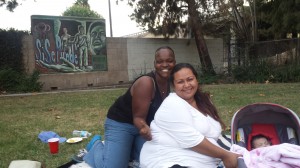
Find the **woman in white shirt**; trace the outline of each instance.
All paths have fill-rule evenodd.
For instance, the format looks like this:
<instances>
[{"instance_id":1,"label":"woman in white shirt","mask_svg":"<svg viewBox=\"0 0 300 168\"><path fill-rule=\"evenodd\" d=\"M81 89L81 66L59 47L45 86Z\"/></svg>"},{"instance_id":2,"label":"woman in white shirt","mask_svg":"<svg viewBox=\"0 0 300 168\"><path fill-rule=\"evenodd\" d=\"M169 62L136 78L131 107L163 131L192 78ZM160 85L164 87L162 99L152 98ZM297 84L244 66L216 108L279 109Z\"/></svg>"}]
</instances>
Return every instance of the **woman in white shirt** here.
<instances>
[{"instance_id":1,"label":"woman in white shirt","mask_svg":"<svg viewBox=\"0 0 300 168\"><path fill-rule=\"evenodd\" d=\"M163 168L178 167L201 168L216 168L219 162L222 160L226 168L230 168L237 167L237 157L240 155L227 151L217 145L217 140L220 135L222 130L225 126L221 120L215 108L210 99L208 94L202 92L197 81L197 74L193 66L187 63L180 63L175 66L171 73L170 79L174 89L175 93L171 93L164 101L156 113L154 119L151 123L151 128L152 140L146 142L143 146L140 157L140 163L142 168Z\"/></svg>"}]
</instances>

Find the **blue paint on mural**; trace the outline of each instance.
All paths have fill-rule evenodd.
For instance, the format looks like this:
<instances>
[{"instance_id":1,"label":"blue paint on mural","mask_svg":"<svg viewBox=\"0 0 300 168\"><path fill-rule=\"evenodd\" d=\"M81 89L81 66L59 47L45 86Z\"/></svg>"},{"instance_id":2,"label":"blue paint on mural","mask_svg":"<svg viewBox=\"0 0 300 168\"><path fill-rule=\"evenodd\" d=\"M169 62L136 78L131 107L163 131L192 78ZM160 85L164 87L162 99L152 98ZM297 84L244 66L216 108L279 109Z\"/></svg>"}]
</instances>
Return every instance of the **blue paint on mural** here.
<instances>
[{"instance_id":1,"label":"blue paint on mural","mask_svg":"<svg viewBox=\"0 0 300 168\"><path fill-rule=\"evenodd\" d=\"M107 69L106 37L105 30L105 19L78 18L74 17L65 17L47 16L33 15L31 18L31 29L33 37L36 67L41 73L64 72L78 72L101 71L106 71Z\"/></svg>"}]
</instances>

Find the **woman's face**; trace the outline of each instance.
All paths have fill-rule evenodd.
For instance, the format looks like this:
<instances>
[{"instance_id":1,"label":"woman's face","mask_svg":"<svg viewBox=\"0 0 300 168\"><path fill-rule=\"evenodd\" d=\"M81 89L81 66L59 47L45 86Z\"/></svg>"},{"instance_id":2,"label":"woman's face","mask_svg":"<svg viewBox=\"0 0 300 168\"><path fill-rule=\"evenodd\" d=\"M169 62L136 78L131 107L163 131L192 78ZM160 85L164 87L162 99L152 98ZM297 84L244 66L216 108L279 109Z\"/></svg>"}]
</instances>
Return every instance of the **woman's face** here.
<instances>
[{"instance_id":1,"label":"woman's face","mask_svg":"<svg viewBox=\"0 0 300 168\"><path fill-rule=\"evenodd\" d=\"M163 78L169 78L171 71L174 67L176 63L175 58L173 54L173 52L168 49L160 49L157 53L155 57L154 68L155 66L156 73Z\"/></svg>"},{"instance_id":2,"label":"woman's face","mask_svg":"<svg viewBox=\"0 0 300 168\"><path fill-rule=\"evenodd\" d=\"M177 71L174 75L174 82L173 80L174 89L177 95L182 98L188 102L190 102L194 100L194 96L197 91L198 87L198 82L196 77L193 73L191 69L187 68L182 68L181 70Z\"/></svg>"}]
</instances>

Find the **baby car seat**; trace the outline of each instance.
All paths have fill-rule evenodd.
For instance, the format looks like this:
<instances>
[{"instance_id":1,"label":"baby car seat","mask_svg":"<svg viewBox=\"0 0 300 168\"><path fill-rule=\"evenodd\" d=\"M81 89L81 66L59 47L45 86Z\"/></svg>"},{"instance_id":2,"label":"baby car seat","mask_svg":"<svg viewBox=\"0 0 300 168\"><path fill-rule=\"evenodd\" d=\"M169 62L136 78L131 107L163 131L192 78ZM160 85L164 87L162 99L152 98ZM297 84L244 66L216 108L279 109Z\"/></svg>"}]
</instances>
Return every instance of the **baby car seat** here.
<instances>
[{"instance_id":1,"label":"baby car seat","mask_svg":"<svg viewBox=\"0 0 300 168\"><path fill-rule=\"evenodd\" d=\"M254 124L246 125L240 128L238 128L237 133L236 139L237 144L248 149L250 152L251 148L251 141L252 137L256 135L261 134L269 138L270 138L272 145L274 145L284 143L298 144L297 143L295 132L293 128L284 126L285 125L277 124L266 124L256 123Z\"/></svg>"}]
</instances>

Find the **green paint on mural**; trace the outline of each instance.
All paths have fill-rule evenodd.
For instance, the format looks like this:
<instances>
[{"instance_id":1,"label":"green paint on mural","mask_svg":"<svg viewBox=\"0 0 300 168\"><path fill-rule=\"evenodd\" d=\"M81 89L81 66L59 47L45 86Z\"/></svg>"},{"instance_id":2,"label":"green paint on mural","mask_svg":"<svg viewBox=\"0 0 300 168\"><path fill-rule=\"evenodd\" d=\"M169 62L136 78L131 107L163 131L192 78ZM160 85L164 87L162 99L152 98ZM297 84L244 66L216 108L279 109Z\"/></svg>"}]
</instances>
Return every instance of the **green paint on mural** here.
<instances>
[{"instance_id":1,"label":"green paint on mural","mask_svg":"<svg viewBox=\"0 0 300 168\"><path fill-rule=\"evenodd\" d=\"M103 19L80 18L76 17L63 17L53 16L33 15L31 18L31 29L33 37L34 47L34 55L36 63L36 68L42 73L71 72L103 71L107 70L106 34L105 27L105 20Z\"/></svg>"}]
</instances>

